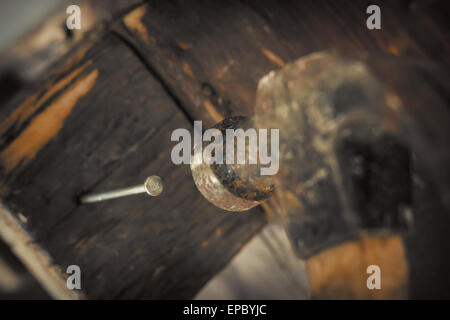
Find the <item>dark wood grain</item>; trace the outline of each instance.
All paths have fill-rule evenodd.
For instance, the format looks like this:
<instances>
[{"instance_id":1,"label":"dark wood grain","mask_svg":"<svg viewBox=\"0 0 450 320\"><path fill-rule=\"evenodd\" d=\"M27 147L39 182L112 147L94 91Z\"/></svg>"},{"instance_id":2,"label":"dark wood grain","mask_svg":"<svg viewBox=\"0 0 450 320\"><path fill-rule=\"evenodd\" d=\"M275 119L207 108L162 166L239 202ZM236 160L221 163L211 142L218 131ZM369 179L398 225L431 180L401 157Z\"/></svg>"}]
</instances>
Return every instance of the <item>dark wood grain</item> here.
<instances>
[{"instance_id":1,"label":"dark wood grain","mask_svg":"<svg viewBox=\"0 0 450 320\"><path fill-rule=\"evenodd\" d=\"M450 46L444 30L438 28L433 19L425 10L413 10L414 6L405 1L376 1L382 12L382 30L369 30L366 26L366 8L373 2L364 0L354 1L284 1L258 0L236 1L225 1L187 1L149 1L126 16L115 28L134 48L182 102L187 112L197 119L205 118L205 110L209 115L208 125L212 126L223 117L252 114L257 84L263 75L309 53L322 50L342 50L346 51L365 50L375 55L387 54L431 59L449 66Z\"/></svg>"},{"instance_id":2,"label":"dark wood grain","mask_svg":"<svg viewBox=\"0 0 450 320\"><path fill-rule=\"evenodd\" d=\"M447 4L442 1L345 1L290 1L250 0L245 1L198 1L194 3L187 1L149 1L126 16L113 28L136 52L154 73L158 74L162 83L179 98L186 113L197 119L202 117L211 126L223 117L252 114L258 80L270 71L307 54L322 50L366 51L374 56L389 55L435 61L446 73L450 65L449 26L442 17ZM447 228L446 210L442 210L422 226L412 245L410 236L407 240L408 256L411 264L412 297L443 297L443 290L432 275L440 271L439 265L448 265L448 260L435 244L436 238L445 239L445 232L429 238L439 221ZM366 9L372 3L381 7L382 30L370 30L366 28ZM422 241L426 242L428 259L434 259L432 265L419 257L425 257L425 252L416 245ZM416 207L417 220L422 221L428 214L422 205ZM426 279L434 279L434 285L424 286L419 270L424 273Z\"/></svg>"},{"instance_id":3,"label":"dark wood grain","mask_svg":"<svg viewBox=\"0 0 450 320\"><path fill-rule=\"evenodd\" d=\"M448 33L442 18L434 19L437 11L421 1L377 1L382 9L382 30L371 31L365 27L366 9L372 1L288 1L251 0L247 1L149 1L127 13L122 0L115 21L93 39L87 39L49 71L48 80L26 89L0 109L0 198L13 212L26 218L22 225L50 255L54 263L63 269L70 264L79 264L83 271L83 289L89 298L192 298L206 281L216 274L266 222L260 209L247 213L226 213L209 204L196 190L188 167L171 165L169 135L174 128L190 127L193 119L204 120L204 127L212 126L226 116L252 114L258 80L270 71L311 52L331 49L366 50L374 54L389 54L437 60L447 69L450 64ZM149 174L159 174L165 182L164 194L157 198L139 196L92 205L80 206L75 197L82 192L103 190L140 183Z\"/></svg>"},{"instance_id":4,"label":"dark wood grain","mask_svg":"<svg viewBox=\"0 0 450 320\"><path fill-rule=\"evenodd\" d=\"M108 35L97 44L71 69L54 80L38 96L50 92L58 83L82 69L68 84L46 100L21 125L19 120L4 123L1 148L2 165L1 180L4 187L1 199L16 213L26 217L27 222L24 226L39 244L49 252L55 264L64 269L71 264L79 264L83 273L83 289L89 298L188 298L193 296L207 280L225 265L228 261L264 223L265 219L260 210L242 214L227 213L214 207L197 192L188 166L174 166L170 159L171 144L170 135L175 128L189 128L193 126L183 115L163 88L124 44L113 35ZM75 197L82 192L107 190L140 183L150 174L160 175L165 183L164 193L156 199L143 195L91 205L78 205ZM37 128L40 136L57 120L61 109L52 111L50 122L39 125L39 116L50 112L55 104L64 109L81 89L82 94L69 114L63 120L63 125L27 163L26 156L12 166L9 161L15 150L22 155L30 151L28 142L19 140L32 128ZM93 82L89 89L76 87L88 80Z\"/></svg>"}]
</instances>

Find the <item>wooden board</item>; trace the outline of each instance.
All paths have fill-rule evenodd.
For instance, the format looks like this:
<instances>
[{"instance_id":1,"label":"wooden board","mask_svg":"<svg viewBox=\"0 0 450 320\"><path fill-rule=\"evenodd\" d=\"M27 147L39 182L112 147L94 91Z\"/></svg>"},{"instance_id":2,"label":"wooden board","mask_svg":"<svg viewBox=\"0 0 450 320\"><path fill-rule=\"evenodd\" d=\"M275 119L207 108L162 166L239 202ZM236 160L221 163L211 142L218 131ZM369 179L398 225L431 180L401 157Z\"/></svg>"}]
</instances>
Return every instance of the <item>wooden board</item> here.
<instances>
[{"instance_id":1,"label":"wooden board","mask_svg":"<svg viewBox=\"0 0 450 320\"><path fill-rule=\"evenodd\" d=\"M207 280L217 273L266 222L259 208L248 214L226 214L207 202L196 190L188 168L172 166L170 159L170 132L175 128L192 126L192 119L204 120L204 127L211 126L226 116L252 114L257 82L266 73L306 54L323 49L367 50L373 54L383 53L433 59L449 67L449 41L442 29L444 19L434 19L438 11L423 1L379 1L382 11L382 30L369 30L365 27L366 9L371 1L249 1L149 1L125 13L93 39L85 39L74 52L65 57L50 72L49 81L24 90L0 110L0 197L33 240L50 255L50 262L63 270L70 264L79 264L83 272L83 290L89 298L192 298ZM74 199L80 192L105 190L140 183L148 174L158 174L165 180L165 193L159 198L134 197L95 205L79 206ZM421 234L432 232L432 228L426 229Z\"/></svg>"},{"instance_id":2,"label":"wooden board","mask_svg":"<svg viewBox=\"0 0 450 320\"><path fill-rule=\"evenodd\" d=\"M245 1L198 1L194 4L184 1L148 2L129 13L113 28L136 52L154 73L158 74L162 83L179 98L186 113L195 118L207 118L210 126L224 117L252 114L258 81L263 75L309 53L322 50L367 51L373 55L388 55L431 60L441 65L448 72L450 64L450 42L448 38L449 26L442 17L442 13L450 5L446 1L377 1L382 13L382 30L369 30L366 26L366 9L373 1L357 0L325 1L293 1L249 0ZM406 237L407 256L410 263L410 292L412 297L449 297L444 288L448 288L447 281L438 281L436 274L443 275L442 266L450 266L450 260L443 254L447 249L436 246L437 238L446 243L446 231L450 227L448 209L438 208L431 218L426 218L430 213L423 209L438 200L432 198L416 195L422 202L415 205L416 221L422 225ZM337 269L334 278L338 279L347 277ZM407 274L397 281L404 287ZM402 296L396 292L392 295L396 297ZM433 230L441 230L437 236ZM426 283L429 278L432 284Z\"/></svg>"},{"instance_id":3,"label":"wooden board","mask_svg":"<svg viewBox=\"0 0 450 320\"><path fill-rule=\"evenodd\" d=\"M148 65L181 101L187 113L196 119L204 119L206 111L210 119L208 123L211 127L222 118L234 115L252 115L258 80L265 74L305 55L319 50L366 50L373 54L390 54L431 59L449 65L449 42L425 11L413 10L416 6L400 1L377 1L382 11L382 30L369 30L366 26L366 9L373 2L364 0L354 1L282 1L261 0L235 1L196 1L195 5L188 1L150 1L129 13L114 28L137 52Z\"/></svg>"},{"instance_id":4,"label":"wooden board","mask_svg":"<svg viewBox=\"0 0 450 320\"><path fill-rule=\"evenodd\" d=\"M175 128L189 128L193 125L182 114L163 88L133 53L115 35L107 35L83 56L78 63L37 92L26 102L3 115L0 158L1 167L2 199L16 215L20 214L25 228L36 242L48 251L54 263L64 271L68 265L75 264L81 266L83 290L89 298L188 298L193 296L209 278L217 272L264 223L264 217L258 209L248 214L226 213L209 204L196 190L188 166L174 166L170 159L171 144L170 135ZM165 182L165 191L158 199L143 195L92 205L78 205L75 197L82 192L106 190L141 183L150 174L159 174Z\"/></svg>"}]
</instances>

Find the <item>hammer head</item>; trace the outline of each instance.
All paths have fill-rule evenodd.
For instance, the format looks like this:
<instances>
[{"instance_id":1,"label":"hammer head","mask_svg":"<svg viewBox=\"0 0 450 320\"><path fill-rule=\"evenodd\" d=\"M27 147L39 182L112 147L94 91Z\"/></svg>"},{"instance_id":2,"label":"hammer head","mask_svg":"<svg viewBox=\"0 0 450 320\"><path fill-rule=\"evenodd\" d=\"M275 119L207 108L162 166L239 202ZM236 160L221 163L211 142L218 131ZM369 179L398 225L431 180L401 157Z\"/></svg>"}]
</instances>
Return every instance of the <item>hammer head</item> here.
<instances>
[{"instance_id":1,"label":"hammer head","mask_svg":"<svg viewBox=\"0 0 450 320\"><path fill-rule=\"evenodd\" d=\"M359 236L362 232L377 233L396 233L407 229L412 224L412 154L434 181L445 204L450 207L450 178L448 141L450 136L448 124L450 117L446 99L448 91L445 78L431 65L392 58L373 58L366 54L346 54L330 52L319 52L302 58L262 78L259 83L254 117L250 120L225 121L216 126L222 130L229 127L253 127L257 129L279 129L279 172L269 179L257 175L251 166L206 165L192 168L196 185L206 198L221 208L234 211L243 211L258 204L273 194L280 205L283 219L292 243L301 257L309 257L330 246ZM435 83L442 83L443 90L436 90Z\"/></svg>"},{"instance_id":2,"label":"hammer head","mask_svg":"<svg viewBox=\"0 0 450 320\"><path fill-rule=\"evenodd\" d=\"M392 58L373 58L366 54L347 54L328 52L319 52L300 59L276 72L272 72L259 81L254 123L258 128L271 127L280 128L280 169L275 181L275 192L289 236L301 257L308 257L337 243L358 237L362 232L390 234L406 230L412 223L412 154L421 162L440 190L443 202L448 198L450 184L448 143L450 134L447 124L450 118L444 95L438 95L426 75L435 79L439 76L433 66Z\"/></svg>"}]
</instances>

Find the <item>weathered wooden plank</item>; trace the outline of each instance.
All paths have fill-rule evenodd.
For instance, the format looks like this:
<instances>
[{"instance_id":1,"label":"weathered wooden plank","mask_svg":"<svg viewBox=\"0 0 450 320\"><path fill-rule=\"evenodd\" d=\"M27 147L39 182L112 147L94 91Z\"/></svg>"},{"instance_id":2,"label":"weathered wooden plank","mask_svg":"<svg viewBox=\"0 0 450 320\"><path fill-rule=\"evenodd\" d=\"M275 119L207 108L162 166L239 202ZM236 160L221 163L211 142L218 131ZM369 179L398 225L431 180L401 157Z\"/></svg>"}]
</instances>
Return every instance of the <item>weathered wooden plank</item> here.
<instances>
[{"instance_id":1,"label":"weathered wooden plank","mask_svg":"<svg viewBox=\"0 0 450 320\"><path fill-rule=\"evenodd\" d=\"M89 297L189 297L235 253L264 222L261 215L221 214L196 192L188 168L168 166L168 136L173 127L190 125L181 111L190 119L203 119L207 127L226 116L251 114L258 79L263 75L287 62L311 52L325 49L366 50L375 53L432 58L449 66L448 43L442 32L435 32L436 26L428 14L415 12L410 2L382 2L383 31L369 31L365 26L367 1L276 2L277 1L223 1L217 2L151 1L127 14L113 27L120 40L110 36L91 49L81 50L66 67L62 67L44 90L26 93L0 111L0 150L2 198L14 212L26 218L25 227L52 256L57 265L80 264L85 269L86 291ZM82 191L99 190L135 183L156 171L169 183L163 196L155 199L136 198L83 207L76 205L74 195ZM184 220L187 212L196 218ZM424 30L418 21L426 21Z\"/></svg>"},{"instance_id":2,"label":"weathered wooden plank","mask_svg":"<svg viewBox=\"0 0 450 320\"><path fill-rule=\"evenodd\" d=\"M49 299L50 297L31 274L28 270L12 251L11 248L7 244L0 240L0 299L4 300L9 299Z\"/></svg>"},{"instance_id":3,"label":"weathered wooden plank","mask_svg":"<svg viewBox=\"0 0 450 320\"><path fill-rule=\"evenodd\" d=\"M170 133L177 128L190 128L191 124L184 116L164 89L134 54L114 35L106 35L101 42L93 46L81 59L18 107L6 107L0 127L1 135L0 159L2 190L1 198L15 214L24 217L22 224L40 246L47 250L56 265L64 270L70 264L80 265L83 274L82 287L88 298L188 298L193 296L209 278L215 274L266 221L260 210L247 214L228 214L212 206L196 191L188 166L174 166L170 159ZM78 205L75 195L88 191L104 190L139 183L151 174L159 174L165 182L165 192L155 199L143 195L91 205Z\"/></svg>"},{"instance_id":4,"label":"weathered wooden plank","mask_svg":"<svg viewBox=\"0 0 450 320\"><path fill-rule=\"evenodd\" d=\"M194 6L190 1L149 1L125 16L115 29L135 47L142 57L180 99L189 113L196 119L204 118L205 110L209 115L209 125L213 125L224 116L252 114L257 83L262 76L288 62L315 51L326 50L366 50L373 54L392 54L400 56L425 57L450 65L449 57L450 47L445 37L425 12L410 9L405 1L377 1L382 10L382 30L369 30L366 26L366 9L372 2L363 0L357 1L286 1L280 2L268 0L249 1L196 1ZM425 19L429 22L425 31L420 22Z\"/></svg>"},{"instance_id":5,"label":"weathered wooden plank","mask_svg":"<svg viewBox=\"0 0 450 320\"><path fill-rule=\"evenodd\" d=\"M382 11L382 30L367 30L366 25L366 9L372 1L289 1L251 0L247 1L196 2L176 1L165 2L149 1L143 6L137 8L127 15L114 27L117 33L131 45L153 71L160 76L162 82L180 99L188 114L195 118L204 119L205 110L209 118L207 124L211 126L225 116L252 114L257 83L261 76L297 58L315 51L335 49L347 51L364 50L374 55L386 54L434 60L448 69L450 62L449 57L448 26L442 25L442 19L434 19L437 11L432 9L423 1L376 1ZM431 267L426 271L427 278L437 280L430 276L440 270L439 265L447 265L449 260L444 257L438 247L431 251L436 239L428 236L440 221L447 227L446 211L441 211L416 236L414 245L408 243L407 257L412 264L413 297L442 296L442 287L434 291L431 286L419 288L421 282L418 270L424 270L426 264ZM416 206L417 221L422 221L427 214L420 206ZM420 238L430 246L427 254L416 246ZM419 257L432 257L436 263L430 264L424 263ZM445 239L445 232L435 238ZM404 274L400 286L405 286ZM339 279L339 269L336 275Z\"/></svg>"}]
</instances>

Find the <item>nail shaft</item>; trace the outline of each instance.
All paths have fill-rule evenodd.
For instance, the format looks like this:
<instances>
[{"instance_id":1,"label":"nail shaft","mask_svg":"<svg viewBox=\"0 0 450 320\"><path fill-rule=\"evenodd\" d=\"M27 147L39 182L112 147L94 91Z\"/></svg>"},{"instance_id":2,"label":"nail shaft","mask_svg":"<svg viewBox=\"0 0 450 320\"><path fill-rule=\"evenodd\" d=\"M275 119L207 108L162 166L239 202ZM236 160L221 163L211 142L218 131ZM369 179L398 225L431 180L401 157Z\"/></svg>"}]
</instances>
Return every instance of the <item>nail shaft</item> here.
<instances>
[{"instance_id":1,"label":"nail shaft","mask_svg":"<svg viewBox=\"0 0 450 320\"><path fill-rule=\"evenodd\" d=\"M158 196L163 190L162 180L157 176L151 176L146 179L144 184L114 190L106 192L90 194L85 195L80 198L80 202L84 204L103 201L142 193L146 193L152 196Z\"/></svg>"}]
</instances>

